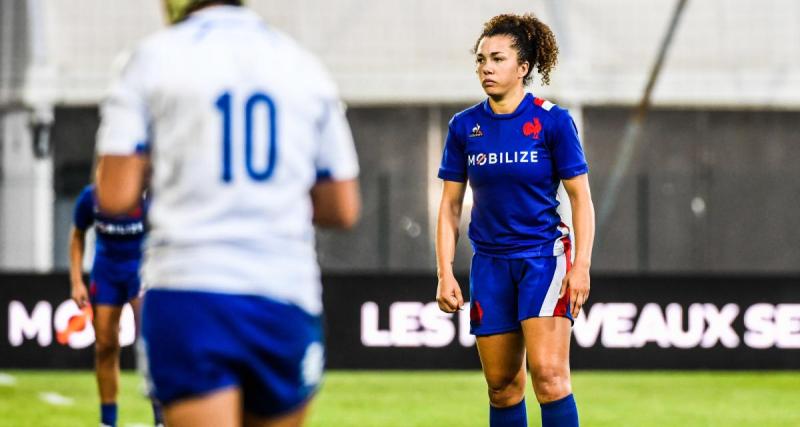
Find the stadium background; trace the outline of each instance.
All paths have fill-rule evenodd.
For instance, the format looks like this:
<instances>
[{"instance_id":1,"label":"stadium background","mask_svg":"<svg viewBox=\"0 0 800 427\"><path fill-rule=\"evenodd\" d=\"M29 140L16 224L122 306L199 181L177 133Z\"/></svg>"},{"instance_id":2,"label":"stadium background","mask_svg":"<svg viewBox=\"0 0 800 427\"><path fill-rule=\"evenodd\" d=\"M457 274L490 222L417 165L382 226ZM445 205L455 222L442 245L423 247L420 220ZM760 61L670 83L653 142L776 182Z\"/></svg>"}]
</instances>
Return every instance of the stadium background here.
<instances>
[{"instance_id":1,"label":"stadium background","mask_svg":"<svg viewBox=\"0 0 800 427\"><path fill-rule=\"evenodd\" d=\"M457 319L441 315L430 306L435 289L433 235L440 183L435 176L449 117L482 97L469 51L484 20L498 13L534 11L556 31L562 53L550 87L532 86L532 92L570 108L582 134L599 221L593 261L593 292L587 312L576 324L573 357L578 397L585 399L591 426L620 420L620 411L600 415L590 393L626 379L641 383L641 393L660 393L684 406L699 389L705 399L725 388L751 393L744 405L719 394L710 404L716 419L687 409L688 418L658 418L659 408L675 417L675 406L632 407L628 425L713 425L749 424L743 407L759 412L759 398L785 403L771 412L777 423L800 425L800 298L800 167L800 3L790 0L689 0L669 45L629 164L617 185L609 185L623 155L623 143L677 4L676 0L424 1L393 2L354 0L281 2L253 0L248 2L274 26L290 34L318 55L331 71L345 100L362 167L363 219L352 233L318 232L320 262L326 277L330 378L320 397L317 425L436 425L437 411L431 408L419 422L387 417L380 423L335 398L339 386L348 395L347 384L414 383L380 370L356 374L335 369L468 369L449 380L467 378L473 404L451 402L452 411L477 414L459 425L482 425L485 414L477 358ZM43 368L86 369L91 366L91 330L76 349L54 342L60 324L68 316L67 241L73 202L91 174L98 103L107 87L116 55L162 25L160 0L0 0L0 311L0 368L21 387L27 378L71 378L93 393L89 371L30 371ZM16 412L24 415L7 425L25 425L31 419L12 398L23 392L0 388L0 426ZM467 239L461 239L455 264L463 278L471 255ZM439 394L446 383L415 371L402 378L424 378L425 388ZM696 373L628 373L630 369L689 369ZM758 369L757 374L701 373L711 369ZM408 393L399 391L388 400L408 409ZM71 405L92 414L93 403ZM126 366L132 366L132 348L126 347ZM605 374L588 369L616 369Z\"/></svg>"}]
</instances>

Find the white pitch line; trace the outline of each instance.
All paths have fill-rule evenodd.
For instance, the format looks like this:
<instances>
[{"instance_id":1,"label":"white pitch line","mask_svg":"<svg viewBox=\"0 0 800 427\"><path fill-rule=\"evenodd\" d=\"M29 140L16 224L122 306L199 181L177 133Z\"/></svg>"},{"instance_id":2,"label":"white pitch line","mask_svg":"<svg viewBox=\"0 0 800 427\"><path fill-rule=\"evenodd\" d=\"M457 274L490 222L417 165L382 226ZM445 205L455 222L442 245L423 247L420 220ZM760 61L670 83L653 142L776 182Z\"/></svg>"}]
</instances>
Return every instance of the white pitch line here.
<instances>
[{"instance_id":1,"label":"white pitch line","mask_svg":"<svg viewBox=\"0 0 800 427\"><path fill-rule=\"evenodd\" d=\"M9 374L4 373L0 373L0 386L12 386L16 385L17 381L15 377Z\"/></svg>"},{"instance_id":2,"label":"white pitch line","mask_svg":"<svg viewBox=\"0 0 800 427\"><path fill-rule=\"evenodd\" d=\"M39 399L51 405L58 406L70 406L74 404L74 399L67 397L55 392L43 392L39 394Z\"/></svg>"}]
</instances>

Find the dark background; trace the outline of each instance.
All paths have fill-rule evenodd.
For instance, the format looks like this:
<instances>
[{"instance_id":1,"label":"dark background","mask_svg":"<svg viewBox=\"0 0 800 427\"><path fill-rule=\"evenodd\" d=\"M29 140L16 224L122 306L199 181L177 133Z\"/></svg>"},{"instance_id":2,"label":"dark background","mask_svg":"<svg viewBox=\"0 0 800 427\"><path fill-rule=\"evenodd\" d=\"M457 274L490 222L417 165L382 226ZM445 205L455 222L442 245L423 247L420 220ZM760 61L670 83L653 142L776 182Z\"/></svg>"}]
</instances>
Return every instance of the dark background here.
<instances>
[{"instance_id":1,"label":"dark background","mask_svg":"<svg viewBox=\"0 0 800 427\"><path fill-rule=\"evenodd\" d=\"M380 310L380 329L388 328L388 307L392 302L403 301L433 302L436 284L434 275L384 274L345 275L335 274L324 277L324 291L327 363L329 369L478 369L480 365L475 348L462 346L458 341L458 331L451 345L439 348L385 347L366 347L361 342L360 308L365 301L376 302ZM662 308L670 303L680 303L685 308L694 303L711 303L720 308L729 303L737 303L742 309L732 326L741 339L744 331L743 318L745 308L756 303L783 304L800 304L800 276L747 277L719 276L618 276L595 276L590 304L586 308L591 311L591 305L601 302L634 303L639 312L645 303L658 303ZM674 347L662 348L652 342L640 348L616 349L603 347L599 338L593 347L582 348L573 340L570 363L576 369L800 369L800 349L752 349L742 342L737 348L729 349L718 343L712 348L679 349ZM21 301L30 313L37 301L48 300L55 306L69 298L67 275L0 275L0 330L4 335L0 341L0 368L92 368L93 346L78 351L55 343L44 349L35 340L27 339L21 347L11 347L8 340L8 307L11 300ZM130 369L134 363L133 345L123 349L122 366ZM792 334L800 334L800 320L796 320ZM468 281L462 277L460 281L465 292Z\"/></svg>"}]
</instances>

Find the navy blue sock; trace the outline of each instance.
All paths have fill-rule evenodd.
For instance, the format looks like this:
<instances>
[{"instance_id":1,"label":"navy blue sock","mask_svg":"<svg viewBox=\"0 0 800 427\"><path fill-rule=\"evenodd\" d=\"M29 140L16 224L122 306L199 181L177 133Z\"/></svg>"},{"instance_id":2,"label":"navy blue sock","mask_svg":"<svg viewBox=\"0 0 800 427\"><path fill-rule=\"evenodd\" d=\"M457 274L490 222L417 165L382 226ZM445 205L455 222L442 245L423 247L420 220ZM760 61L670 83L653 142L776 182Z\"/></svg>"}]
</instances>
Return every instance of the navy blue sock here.
<instances>
[{"instance_id":1,"label":"navy blue sock","mask_svg":"<svg viewBox=\"0 0 800 427\"><path fill-rule=\"evenodd\" d=\"M527 417L525 401L523 397L522 401L515 405L504 408L497 408L490 406L490 427L527 427Z\"/></svg>"},{"instance_id":2,"label":"navy blue sock","mask_svg":"<svg viewBox=\"0 0 800 427\"><path fill-rule=\"evenodd\" d=\"M101 423L109 426L116 427L117 423L117 403L110 403L108 404L101 404Z\"/></svg>"},{"instance_id":3,"label":"navy blue sock","mask_svg":"<svg viewBox=\"0 0 800 427\"><path fill-rule=\"evenodd\" d=\"M542 427L578 427L579 423L577 407L573 395L571 394L561 399L540 405L541 409Z\"/></svg>"},{"instance_id":4,"label":"navy blue sock","mask_svg":"<svg viewBox=\"0 0 800 427\"><path fill-rule=\"evenodd\" d=\"M157 400L153 398L151 401L153 410L154 418L154 423L156 426L165 424L164 423L162 409L161 405L160 404Z\"/></svg>"}]
</instances>

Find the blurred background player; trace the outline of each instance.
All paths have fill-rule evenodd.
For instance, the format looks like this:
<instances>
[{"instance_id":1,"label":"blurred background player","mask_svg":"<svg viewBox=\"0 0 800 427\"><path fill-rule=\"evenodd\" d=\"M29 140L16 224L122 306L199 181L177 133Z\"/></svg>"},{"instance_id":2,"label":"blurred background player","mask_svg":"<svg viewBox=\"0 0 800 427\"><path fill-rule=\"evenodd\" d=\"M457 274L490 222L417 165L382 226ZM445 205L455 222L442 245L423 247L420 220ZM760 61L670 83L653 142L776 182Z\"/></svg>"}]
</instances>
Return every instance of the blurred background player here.
<instances>
[{"instance_id":1,"label":"blurred background player","mask_svg":"<svg viewBox=\"0 0 800 427\"><path fill-rule=\"evenodd\" d=\"M348 228L356 221L360 208L357 184L358 165L352 137L334 84L319 62L285 35L266 25L256 14L235 1L196 1L165 1L172 26L139 44L104 102L98 140L98 193L101 210L114 214L130 210L138 201L148 165L152 161L152 203L143 269L146 291L143 309L143 330L156 397L164 404L165 418L169 426L294 426L302 424L307 405L320 383L324 360L321 325L321 288L312 224ZM148 146L149 155L138 155L141 144Z\"/></svg>"},{"instance_id":2,"label":"blurred background player","mask_svg":"<svg viewBox=\"0 0 800 427\"><path fill-rule=\"evenodd\" d=\"M570 385L569 350L572 319L576 317L589 295L589 270L594 232L594 216L587 174L588 168L573 120L566 110L524 91L536 67L545 85L557 59L558 49L551 29L532 15L498 15L487 22L474 47L478 76L489 99L455 115L450 122L439 177L444 180L436 243L438 275L437 302L443 311L451 313L460 309L464 301L452 269L459 222L467 181L473 190L473 206L469 234L475 252L470 271L471 333L477 336L477 345L490 396L490 425L494 427L526 426L525 394L525 352L535 392L541 407L543 427L578 426L578 416ZM575 231L575 264L571 265L571 243L568 229L557 212L556 193L562 182L571 201Z\"/></svg>"},{"instance_id":3,"label":"blurred background player","mask_svg":"<svg viewBox=\"0 0 800 427\"><path fill-rule=\"evenodd\" d=\"M90 309L89 302L94 308L89 313L93 316L96 339L95 344L95 356L96 374L101 406L101 423L105 426L116 426L117 416L117 398L119 386L120 356L119 334L121 313L124 305L130 303L135 316L139 318L140 298L140 278L139 271L142 254L141 247L145 232L145 221L148 205L148 200L140 195L132 209L124 214L112 216L99 213L94 185L87 185L77 199L70 239L70 273L72 298L82 310ZM95 231L95 251L89 288L84 284L82 268L86 243L86 231L93 226ZM154 403L153 407L156 426L162 423L159 407Z\"/></svg>"}]
</instances>

